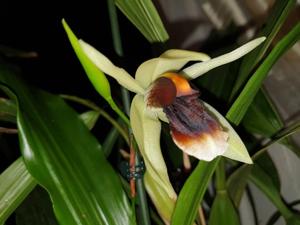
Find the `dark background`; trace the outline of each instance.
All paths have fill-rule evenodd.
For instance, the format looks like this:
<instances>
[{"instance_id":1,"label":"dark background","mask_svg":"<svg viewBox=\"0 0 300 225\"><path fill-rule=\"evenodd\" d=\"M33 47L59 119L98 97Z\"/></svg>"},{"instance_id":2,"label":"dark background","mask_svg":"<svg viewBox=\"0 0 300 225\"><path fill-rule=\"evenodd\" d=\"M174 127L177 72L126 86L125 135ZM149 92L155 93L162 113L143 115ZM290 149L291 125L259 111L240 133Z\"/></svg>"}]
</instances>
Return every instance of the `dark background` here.
<instances>
[{"instance_id":1,"label":"dark background","mask_svg":"<svg viewBox=\"0 0 300 225\"><path fill-rule=\"evenodd\" d=\"M111 110L109 106L93 88L79 62L70 44L62 25L61 20L64 18L77 36L83 39L94 46L108 57L117 65L126 69L130 74L134 75L135 71L140 64L147 59L151 58L152 51L151 46L138 30L134 27L122 13L118 12L120 26L124 51L124 57L122 58L117 55L114 50L106 1L101 0L95 1L78 1L67 4L67 2L42 1L38 2L28 1L7 1L1 1L0 26L0 45L26 51L33 51L37 53L37 57L30 58L9 57L5 60L18 66L21 70L23 79L32 85L39 88L55 94L65 94L74 95L92 100L98 105L116 118L116 114ZM0 134L0 172L6 168L16 159L20 156L20 152L17 140L17 135L5 134ZM97 122L101 124L93 130L95 136L101 139L101 133L108 132L111 126L102 118ZM112 79L110 79L112 94L117 103L120 101L120 86ZM71 104L77 111L82 112L88 110L87 108L78 106L78 104ZM4 124L4 127L15 127L15 125L8 124Z\"/></svg>"},{"instance_id":2,"label":"dark background","mask_svg":"<svg viewBox=\"0 0 300 225\"><path fill-rule=\"evenodd\" d=\"M72 3L43 1L38 2L28 1L21 2L13 1L4 1L1 7L2 14L0 16L0 44L28 51L34 51L38 53L38 57L29 59L11 59L20 66L23 71L26 80L36 86L54 93L67 93L77 95L95 100L99 98L97 94L93 90L70 45L61 23L62 18L64 18L77 36L83 39L94 46L108 57L117 65L123 67L133 75L138 65L149 57L151 52L150 45L134 26L120 12L118 13L125 57L122 59L116 55L113 48L112 39L106 1L101 0L99 1L73 1Z\"/></svg>"}]
</instances>

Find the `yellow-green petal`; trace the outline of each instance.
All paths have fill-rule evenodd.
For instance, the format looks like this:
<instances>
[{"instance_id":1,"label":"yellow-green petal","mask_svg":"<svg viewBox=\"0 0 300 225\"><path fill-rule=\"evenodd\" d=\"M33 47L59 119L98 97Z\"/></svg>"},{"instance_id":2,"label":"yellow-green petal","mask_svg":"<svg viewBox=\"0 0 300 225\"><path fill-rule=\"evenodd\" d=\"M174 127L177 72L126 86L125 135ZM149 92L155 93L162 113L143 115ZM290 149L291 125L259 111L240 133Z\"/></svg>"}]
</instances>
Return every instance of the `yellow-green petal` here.
<instances>
[{"instance_id":1,"label":"yellow-green petal","mask_svg":"<svg viewBox=\"0 0 300 225\"><path fill-rule=\"evenodd\" d=\"M211 59L209 56L203 53L194 52L185 50L171 49L162 54L160 57L151 59L141 64L138 68L135 75L136 81L144 88L148 88L151 83L161 75L166 72L172 71L176 72L184 66L187 62L192 61L203 61Z\"/></svg>"},{"instance_id":2,"label":"yellow-green petal","mask_svg":"<svg viewBox=\"0 0 300 225\"><path fill-rule=\"evenodd\" d=\"M193 60L202 61L206 61L210 59L210 58L207 54L199 52L189 51L190 50L175 49L171 49L166 51L161 55L160 54L160 58L167 58L172 59L170 58L179 59L177 58L185 59L189 59L189 61Z\"/></svg>"},{"instance_id":3,"label":"yellow-green petal","mask_svg":"<svg viewBox=\"0 0 300 225\"><path fill-rule=\"evenodd\" d=\"M191 66L184 69L183 74L188 77L186 78L192 79L196 78L204 74L210 70L219 66L229 63L238 59L245 55L254 49L263 42L266 38L265 37L261 37L253 40L230 52L220 56L204 62L197 63Z\"/></svg>"},{"instance_id":4,"label":"yellow-green petal","mask_svg":"<svg viewBox=\"0 0 300 225\"><path fill-rule=\"evenodd\" d=\"M71 44L74 50L84 69L90 80L95 88L102 97L108 101L111 97L110 85L106 77L103 72L98 69L94 64L86 55L83 51L79 43L77 38L68 25L65 20L62 20L63 26L67 34Z\"/></svg>"},{"instance_id":5,"label":"yellow-green petal","mask_svg":"<svg viewBox=\"0 0 300 225\"><path fill-rule=\"evenodd\" d=\"M221 115L218 111L208 104L204 102L204 104L207 110L218 119L219 122L228 134L229 135L228 142L228 148L223 155L225 157L242 162L246 163L251 164L253 163L251 158L243 142L240 138L239 136L230 124L226 119L226 118Z\"/></svg>"},{"instance_id":6,"label":"yellow-green petal","mask_svg":"<svg viewBox=\"0 0 300 225\"><path fill-rule=\"evenodd\" d=\"M165 222L170 222L171 217L177 196L170 182L166 166L161 152L160 141L161 123L157 118L148 116L150 115L146 107L143 96L137 94L132 101L130 116L133 133L146 165L146 172L144 178L146 189L153 202L157 209L157 210Z\"/></svg>"},{"instance_id":7,"label":"yellow-green petal","mask_svg":"<svg viewBox=\"0 0 300 225\"><path fill-rule=\"evenodd\" d=\"M144 89L135 81L133 77L122 68L116 66L105 56L90 45L86 43L82 40L79 40L80 45L85 53L89 58L101 71L117 80L118 83L127 89L131 91L137 93L142 94L144 93Z\"/></svg>"}]
</instances>

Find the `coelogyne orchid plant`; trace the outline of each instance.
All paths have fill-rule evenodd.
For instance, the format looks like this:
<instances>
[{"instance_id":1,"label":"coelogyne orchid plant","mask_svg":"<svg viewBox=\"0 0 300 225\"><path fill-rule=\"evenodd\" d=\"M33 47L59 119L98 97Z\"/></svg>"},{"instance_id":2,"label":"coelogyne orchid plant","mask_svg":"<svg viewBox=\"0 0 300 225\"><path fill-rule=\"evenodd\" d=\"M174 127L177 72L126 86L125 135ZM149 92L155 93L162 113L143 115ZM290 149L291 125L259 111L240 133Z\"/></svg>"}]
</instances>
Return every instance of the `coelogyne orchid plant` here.
<instances>
[{"instance_id":1,"label":"coelogyne orchid plant","mask_svg":"<svg viewBox=\"0 0 300 225\"><path fill-rule=\"evenodd\" d=\"M175 144L184 152L201 160L210 161L218 156L222 156L245 163L253 163L243 142L226 119L213 107L199 99L199 91L192 88L189 81L203 75L212 69L240 58L258 46L264 41L266 37L261 37L247 43L231 52L212 59L204 53L173 49L165 52L157 58L151 59L141 64L136 71L135 79L123 69L116 66L104 55L82 40L78 40L78 45L90 60L103 72L113 78L123 87L136 94L131 103L130 118L131 127L146 166L146 172L144 178L146 188L159 213L166 223L170 220L177 196L170 182L165 163L161 152L160 143L161 121L169 123L170 131ZM189 61L200 61L182 70L180 69ZM71 31L67 31L69 35Z\"/></svg>"}]
</instances>

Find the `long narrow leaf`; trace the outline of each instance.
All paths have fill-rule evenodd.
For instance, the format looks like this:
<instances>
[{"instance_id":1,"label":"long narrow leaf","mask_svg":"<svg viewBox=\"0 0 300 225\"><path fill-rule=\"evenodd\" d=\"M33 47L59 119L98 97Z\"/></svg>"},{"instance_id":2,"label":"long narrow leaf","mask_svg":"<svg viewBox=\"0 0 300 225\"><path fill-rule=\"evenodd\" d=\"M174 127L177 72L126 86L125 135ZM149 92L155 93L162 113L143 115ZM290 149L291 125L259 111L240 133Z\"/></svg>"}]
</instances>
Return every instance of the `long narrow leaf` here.
<instances>
[{"instance_id":1,"label":"long narrow leaf","mask_svg":"<svg viewBox=\"0 0 300 225\"><path fill-rule=\"evenodd\" d=\"M210 213L209 221L209 225L229 225L227 224L234 225L239 225L240 223L239 217L237 211L234 206L225 189L219 193L217 195L212 206Z\"/></svg>"},{"instance_id":2,"label":"long narrow leaf","mask_svg":"<svg viewBox=\"0 0 300 225\"><path fill-rule=\"evenodd\" d=\"M29 87L13 74L12 70L6 66L1 65L0 82L11 90L8 94L15 96L18 101L18 111L17 120L22 153L28 170L35 179L47 189L51 196L53 202L55 214L60 224L64 225L97 224L135 224L132 220L132 214L130 206L118 176L106 160L104 155L98 142L90 133L87 128L73 110L65 104L61 98L33 88ZM5 92L9 90L4 87Z\"/></svg>"},{"instance_id":3,"label":"long narrow leaf","mask_svg":"<svg viewBox=\"0 0 300 225\"><path fill-rule=\"evenodd\" d=\"M158 13L156 9L151 0L132 0L128 1L120 0L114 0L119 9L123 12L126 16L140 31L146 38L150 43L157 42L165 42L169 37L165 29Z\"/></svg>"},{"instance_id":4,"label":"long narrow leaf","mask_svg":"<svg viewBox=\"0 0 300 225\"><path fill-rule=\"evenodd\" d=\"M220 159L218 158L211 162L207 162L203 161L199 162L197 166L191 175L190 175L180 193L176 203L171 222L172 225L183 225L181 224L189 225L193 224L201 201L203 197L211 177Z\"/></svg>"},{"instance_id":5,"label":"long narrow leaf","mask_svg":"<svg viewBox=\"0 0 300 225\"><path fill-rule=\"evenodd\" d=\"M19 158L4 171L0 176L0 224L4 224L5 221L26 197L32 190L36 186L36 182L32 176L28 172L26 168L22 158Z\"/></svg>"},{"instance_id":6,"label":"long narrow leaf","mask_svg":"<svg viewBox=\"0 0 300 225\"><path fill-rule=\"evenodd\" d=\"M264 28L258 36L265 36L267 37L266 41L244 57L240 68L239 75L236 82L231 94L231 100L235 97L237 93L248 78L251 72L255 67L259 61L263 58L265 53L269 47L273 40L285 21L293 7L295 6L296 0L277 0L273 8L271 15L269 16Z\"/></svg>"},{"instance_id":7,"label":"long narrow leaf","mask_svg":"<svg viewBox=\"0 0 300 225\"><path fill-rule=\"evenodd\" d=\"M300 224L300 217L294 214L287 206L282 199L280 193L276 187L272 180L258 165L254 164L252 170L252 172L250 176L250 180L270 199L280 212L285 219L288 225L291 225Z\"/></svg>"},{"instance_id":8,"label":"long narrow leaf","mask_svg":"<svg viewBox=\"0 0 300 225\"><path fill-rule=\"evenodd\" d=\"M256 71L247 83L245 87L237 99L232 106L226 116L233 117L230 121L237 125L241 121L248 109L258 91L271 68L278 59L299 40L300 36L300 22L275 46L275 47ZM234 113L234 117L232 116Z\"/></svg>"}]
</instances>

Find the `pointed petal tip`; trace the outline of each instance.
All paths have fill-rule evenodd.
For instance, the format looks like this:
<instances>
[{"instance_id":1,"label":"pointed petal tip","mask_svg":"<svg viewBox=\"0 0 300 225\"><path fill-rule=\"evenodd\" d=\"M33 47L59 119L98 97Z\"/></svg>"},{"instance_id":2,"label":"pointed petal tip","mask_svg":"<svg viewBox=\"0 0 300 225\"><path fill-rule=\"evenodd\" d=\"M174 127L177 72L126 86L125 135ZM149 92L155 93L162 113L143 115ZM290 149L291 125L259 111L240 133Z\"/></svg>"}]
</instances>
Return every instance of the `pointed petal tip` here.
<instances>
[{"instance_id":1,"label":"pointed petal tip","mask_svg":"<svg viewBox=\"0 0 300 225\"><path fill-rule=\"evenodd\" d=\"M210 60L194 64L184 69L183 72L188 78L193 79L194 79L219 66L229 63L238 59L242 57L250 52L260 45L260 44L267 39L263 36L250 41L230 52L217 57Z\"/></svg>"}]
</instances>

